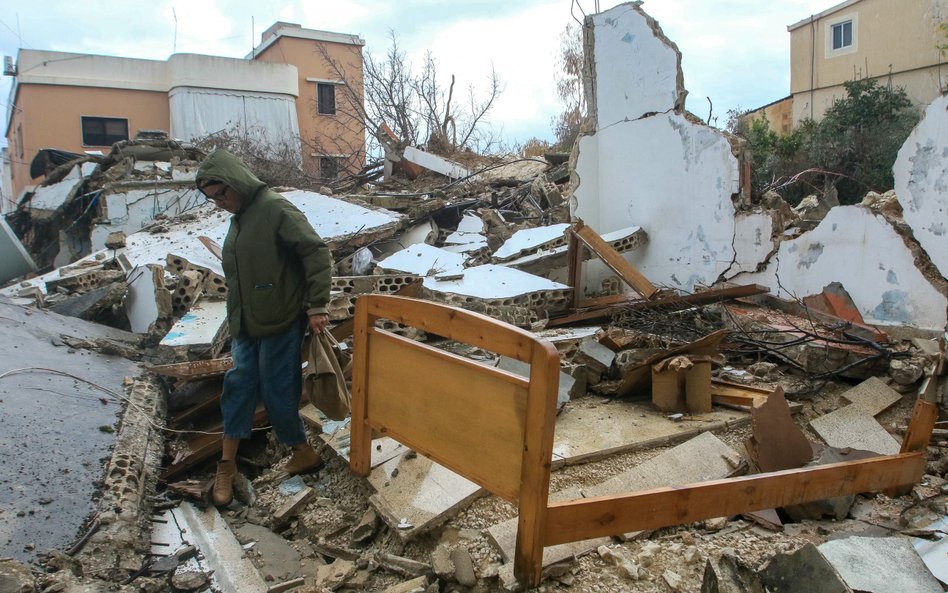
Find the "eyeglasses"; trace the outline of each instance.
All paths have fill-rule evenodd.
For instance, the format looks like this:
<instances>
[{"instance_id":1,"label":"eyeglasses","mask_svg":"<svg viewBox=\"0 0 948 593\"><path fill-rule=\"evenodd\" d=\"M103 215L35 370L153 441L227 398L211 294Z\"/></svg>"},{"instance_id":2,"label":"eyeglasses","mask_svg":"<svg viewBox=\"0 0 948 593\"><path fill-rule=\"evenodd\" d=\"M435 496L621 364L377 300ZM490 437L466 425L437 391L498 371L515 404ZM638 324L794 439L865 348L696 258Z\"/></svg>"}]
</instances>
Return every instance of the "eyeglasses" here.
<instances>
[{"instance_id":1,"label":"eyeglasses","mask_svg":"<svg viewBox=\"0 0 948 593\"><path fill-rule=\"evenodd\" d=\"M224 198L227 188L221 181L212 180L205 183L197 187L197 188L206 198L214 201L218 201ZM207 189L214 186L222 186L221 190L215 193L209 193Z\"/></svg>"}]
</instances>

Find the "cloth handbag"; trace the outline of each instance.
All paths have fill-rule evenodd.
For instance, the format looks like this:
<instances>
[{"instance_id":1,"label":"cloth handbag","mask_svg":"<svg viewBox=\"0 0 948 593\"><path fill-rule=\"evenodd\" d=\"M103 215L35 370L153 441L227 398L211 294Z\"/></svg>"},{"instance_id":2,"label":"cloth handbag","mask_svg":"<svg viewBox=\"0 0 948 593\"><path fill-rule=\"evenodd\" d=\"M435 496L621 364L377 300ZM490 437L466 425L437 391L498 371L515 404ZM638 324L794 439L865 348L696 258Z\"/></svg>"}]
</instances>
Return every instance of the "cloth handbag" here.
<instances>
[{"instance_id":1,"label":"cloth handbag","mask_svg":"<svg viewBox=\"0 0 948 593\"><path fill-rule=\"evenodd\" d=\"M344 420L350 413L351 396L345 380L344 373L333 348L339 344L327 330L319 334L310 336L305 347L305 353L307 364L303 372L303 391L312 404L332 420Z\"/></svg>"}]
</instances>

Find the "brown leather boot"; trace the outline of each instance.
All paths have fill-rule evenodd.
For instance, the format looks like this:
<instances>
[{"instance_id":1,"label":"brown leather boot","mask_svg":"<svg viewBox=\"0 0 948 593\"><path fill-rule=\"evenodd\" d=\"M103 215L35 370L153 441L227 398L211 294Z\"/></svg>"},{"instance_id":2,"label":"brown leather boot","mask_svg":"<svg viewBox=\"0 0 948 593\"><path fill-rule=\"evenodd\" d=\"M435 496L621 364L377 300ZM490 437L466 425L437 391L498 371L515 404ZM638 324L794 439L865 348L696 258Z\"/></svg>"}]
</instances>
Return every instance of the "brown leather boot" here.
<instances>
[{"instance_id":1,"label":"brown leather boot","mask_svg":"<svg viewBox=\"0 0 948 593\"><path fill-rule=\"evenodd\" d=\"M226 506L233 500L233 484L236 471L236 464L235 460L221 460L218 463L212 495L213 504L217 506Z\"/></svg>"},{"instance_id":2,"label":"brown leather boot","mask_svg":"<svg viewBox=\"0 0 948 593\"><path fill-rule=\"evenodd\" d=\"M293 452L292 456L284 469L288 473L292 475L300 474L319 469L324 465L323 461L320 456L309 443L303 443L293 446Z\"/></svg>"}]
</instances>

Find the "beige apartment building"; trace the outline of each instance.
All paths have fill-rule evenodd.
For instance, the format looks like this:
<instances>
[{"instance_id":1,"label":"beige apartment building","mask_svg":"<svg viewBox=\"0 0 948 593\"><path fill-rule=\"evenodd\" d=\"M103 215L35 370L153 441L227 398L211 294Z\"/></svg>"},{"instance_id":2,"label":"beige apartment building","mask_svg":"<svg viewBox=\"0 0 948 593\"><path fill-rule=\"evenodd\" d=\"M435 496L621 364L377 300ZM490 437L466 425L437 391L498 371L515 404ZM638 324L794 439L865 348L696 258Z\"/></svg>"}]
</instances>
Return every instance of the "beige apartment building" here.
<instances>
[{"instance_id":1,"label":"beige apartment building","mask_svg":"<svg viewBox=\"0 0 948 593\"><path fill-rule=\"evenodd\" d=\"M948 0L848 0L788 26L790 34L790 95L745 114L748 121L766 117L771 129L782 135L788 133L804 119L819 120L834 101L846 97L844 82L869 78L883 84L903 88L916 107L922 108L948 88L946 53L939 48L948 43L948 30L942 30L939 25L948 22Z\"/></svg>"},{"instance_id":2,"label":"beige apartment building","mask_svg":"<svg viewBox=\"0 0 948 593\"><path fill-rule=\"evenodd\" d=\"M175 54L163 61L24 49L19 50L6 118L7 151L4 156L4 195L17 199L38 180L30 178L29 165L40 149L52 148L79 153L98 150L106 153L114 142L135 137L139 130L165 130L174 138L190 140L221 132L245 134L263 142L299 147L299 159L306 172L331 179L342 169L358 169L364 165L365 130L354 101L362 102L362 40L359 36L306 29L297 24L278 22L261 34L261 43L244 59L191 54Z\"/></svg>"},{"instance_id":3,"label":"beige apartment building","mask_svg":"<svg viewBox=\"0 0 948 593\"><path fill-rule=\"evenodd\" d=\"M948 0L848 0L788 26L791 40L791 90L793 121L794 126L805 118L819 119L832 104L834 100L845 96L844 81L870 78L894 87L903 87L911 100L919 107L926 105L943 92L948 82L944 53L939 49L948 39L939 27L948 17Z\"/></svg>"}]
</instances>

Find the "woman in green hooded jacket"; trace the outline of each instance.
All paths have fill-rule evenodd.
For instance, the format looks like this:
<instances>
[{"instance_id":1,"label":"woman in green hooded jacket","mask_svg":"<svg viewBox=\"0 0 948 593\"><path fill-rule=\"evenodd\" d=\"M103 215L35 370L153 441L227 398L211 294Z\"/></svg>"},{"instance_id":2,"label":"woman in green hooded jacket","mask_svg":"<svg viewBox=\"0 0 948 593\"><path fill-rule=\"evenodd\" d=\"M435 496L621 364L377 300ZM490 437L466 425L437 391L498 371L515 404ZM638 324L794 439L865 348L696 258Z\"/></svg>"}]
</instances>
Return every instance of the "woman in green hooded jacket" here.
<instances>
[{"instance_id":1,"label":"woman in green hooded jacket","mask_svg":"<svg viewBox=\"0 0 948 593\"><path fill-rule=\"evenodd\" d=\"M294 451L285 469L292 474L304 473L322 467L322 459L309 443L298 411L301 394L301 345L307 325L315 333L323 333L329 321L326 308L329 298L332 264L329 249L299 210L257 178L243 162L225 150L217 149L203 161L196 176L197 187L211 202L234 215L221 252L227 288L227 309L233 367L225 374L221 405L224 429L222 455L218 465L213 495L214 504L225 505L232 501L236 454L241 439L250 438L255 407L259 399L263 401L271 424L279 440Z\"/></svg>"}]
</instances>

